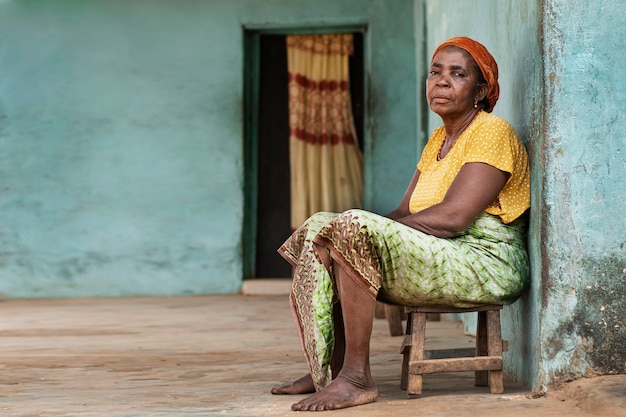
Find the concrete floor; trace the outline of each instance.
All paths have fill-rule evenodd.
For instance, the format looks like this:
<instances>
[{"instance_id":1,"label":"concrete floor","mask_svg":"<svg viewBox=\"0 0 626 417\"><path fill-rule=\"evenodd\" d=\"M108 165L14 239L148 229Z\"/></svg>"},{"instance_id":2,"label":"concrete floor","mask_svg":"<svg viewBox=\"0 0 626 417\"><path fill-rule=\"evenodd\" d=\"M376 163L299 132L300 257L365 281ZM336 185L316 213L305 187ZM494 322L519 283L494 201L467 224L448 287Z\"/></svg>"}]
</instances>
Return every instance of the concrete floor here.
<instances>
[{"instance_id":1,"label":"concrete floor","mask_svg":"<svg viewBox=\"0 0 626 417\"><path fill-rule=\"evenodd\" d=\"M138 298L50 300L5 300L0 302L0 411L1 417L68 416L182 416L293 416L289 405L303 397L272 396L268 390L278 383L292 381L306 372L286 297L282 295L233 295L178 298ZM423 396L409 399L399 388L401 356L399 352L400 338L389 337L386 321L378 319L375 323L372 344L372 370L380 391L379 400L373 404L322 414L326 416L434 416L528 417L547 416L592 416L615 417L626 416L626 375L599 377L572 382L562 390L536 399L525 389L508 382L503 395L491 395L486 388L474 387L472 373L442 374L425 378ZM454 321L429 322L428 344L432 347L464 347L473 344L473 338L462 335L462 326Z\"/></svg>"}]
</instances>

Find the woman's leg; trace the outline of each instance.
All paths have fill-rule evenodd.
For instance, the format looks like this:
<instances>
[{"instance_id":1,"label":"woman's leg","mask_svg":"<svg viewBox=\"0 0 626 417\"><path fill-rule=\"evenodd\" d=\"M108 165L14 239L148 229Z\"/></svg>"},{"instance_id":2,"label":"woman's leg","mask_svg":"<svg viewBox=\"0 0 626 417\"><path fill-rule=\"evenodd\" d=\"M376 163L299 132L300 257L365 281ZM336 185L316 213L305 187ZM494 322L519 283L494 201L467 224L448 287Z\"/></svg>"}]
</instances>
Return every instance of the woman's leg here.
<instances>
[{"instance_id":1,"label":"woman's leg","mask_svg":"<svg viewBox=\"0 0 626 417\"><path fill-rule=\"evenodd\" d=\"M340 303L336 303L333 307L333 317L335 325L335 344L332 357L331 364L333 379L338 375L343 365L345 350L345 338L343 320ZM310 372L292 383L283 386L272 388L271 393L275 395L284 395L305 394L315 392L315 387Z\"/></svg>"},{"instance_id":2,"label":"woman's leg","mask_svg":"<svg viewBox=\"0 0 626 417\"><path fill-rule=\"evenodd\" d=\"M374 402L379 394L371 375L369 359L371 334L376 300L347 275L344 269L335 262L334 269L343 318L345 337L345 355L342 368L335 379L324 389L293 405L291 410L298 411L317 411L338 409Z\"/></svg>"}]
</instances>

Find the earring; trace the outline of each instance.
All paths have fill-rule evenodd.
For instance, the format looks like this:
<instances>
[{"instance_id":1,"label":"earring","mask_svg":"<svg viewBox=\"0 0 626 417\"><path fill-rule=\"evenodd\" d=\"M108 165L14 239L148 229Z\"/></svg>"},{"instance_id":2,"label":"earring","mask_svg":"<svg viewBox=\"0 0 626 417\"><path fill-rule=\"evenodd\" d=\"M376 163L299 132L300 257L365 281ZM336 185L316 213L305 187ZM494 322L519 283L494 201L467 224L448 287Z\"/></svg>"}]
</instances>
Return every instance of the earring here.
<instances>
[{"instance_id":1,"label":"earring","mask_svg":"<svg viewBox=\"0 0 626 417\"><path fill-rule=\"evenodd\" d=\"M478 108L478 105L476 100L474 103L474 108Z\"/></svg>"}]
</instances>

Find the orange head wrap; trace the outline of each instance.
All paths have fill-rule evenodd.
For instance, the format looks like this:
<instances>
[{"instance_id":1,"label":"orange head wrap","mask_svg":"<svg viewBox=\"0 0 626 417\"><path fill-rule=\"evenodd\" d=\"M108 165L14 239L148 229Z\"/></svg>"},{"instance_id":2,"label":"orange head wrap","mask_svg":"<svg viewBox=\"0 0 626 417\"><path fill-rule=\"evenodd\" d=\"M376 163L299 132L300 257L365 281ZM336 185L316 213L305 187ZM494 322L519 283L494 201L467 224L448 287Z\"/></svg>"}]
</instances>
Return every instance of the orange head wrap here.
<instances>
[{"instance_id":1,"label":"orange head wrap","mask_svg":"<svg viewBox=\"0 0 626 417\"><path fill-rule=\"evenodd\" d=\"M439 51L445 47L450 46L456 46L468 52L475 61L483 76L487 84L488 89L487 94L485 99L487 103L484 110L488 112L492 111L499 97L498 68L496 61L486 48L480 43L472 39L465 37L456 37L450 39L439 45L433 54L433 59Z\"/></svg>"}]
</instances>

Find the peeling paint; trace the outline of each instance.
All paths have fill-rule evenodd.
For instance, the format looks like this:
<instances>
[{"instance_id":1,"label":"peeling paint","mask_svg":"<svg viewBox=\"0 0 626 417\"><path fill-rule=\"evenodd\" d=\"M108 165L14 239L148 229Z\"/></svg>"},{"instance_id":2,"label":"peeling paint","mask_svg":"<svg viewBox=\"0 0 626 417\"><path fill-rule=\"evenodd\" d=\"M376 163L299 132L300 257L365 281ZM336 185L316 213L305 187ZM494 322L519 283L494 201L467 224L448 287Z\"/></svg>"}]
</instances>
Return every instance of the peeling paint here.
<instances>
[{"instance_id":1,"label":"peeling paint","mask_svg":"<svg viewBox=\"0 0 626 417\"><path fill-rule=\"evenodd\" d=\"M600 258L586 258L581 263L584 271L594 278L593 283L589 283L579 290L581 302L577 306L574 317L575 329L579 336L584 339L593 340L593 346L588 349L586 353L587 360L594 371L602 374L621 373L626 373L626 317L626 276L624 272L626 261L623 253L619 256L608 256Z\"/></svg>"}]
</instances>

